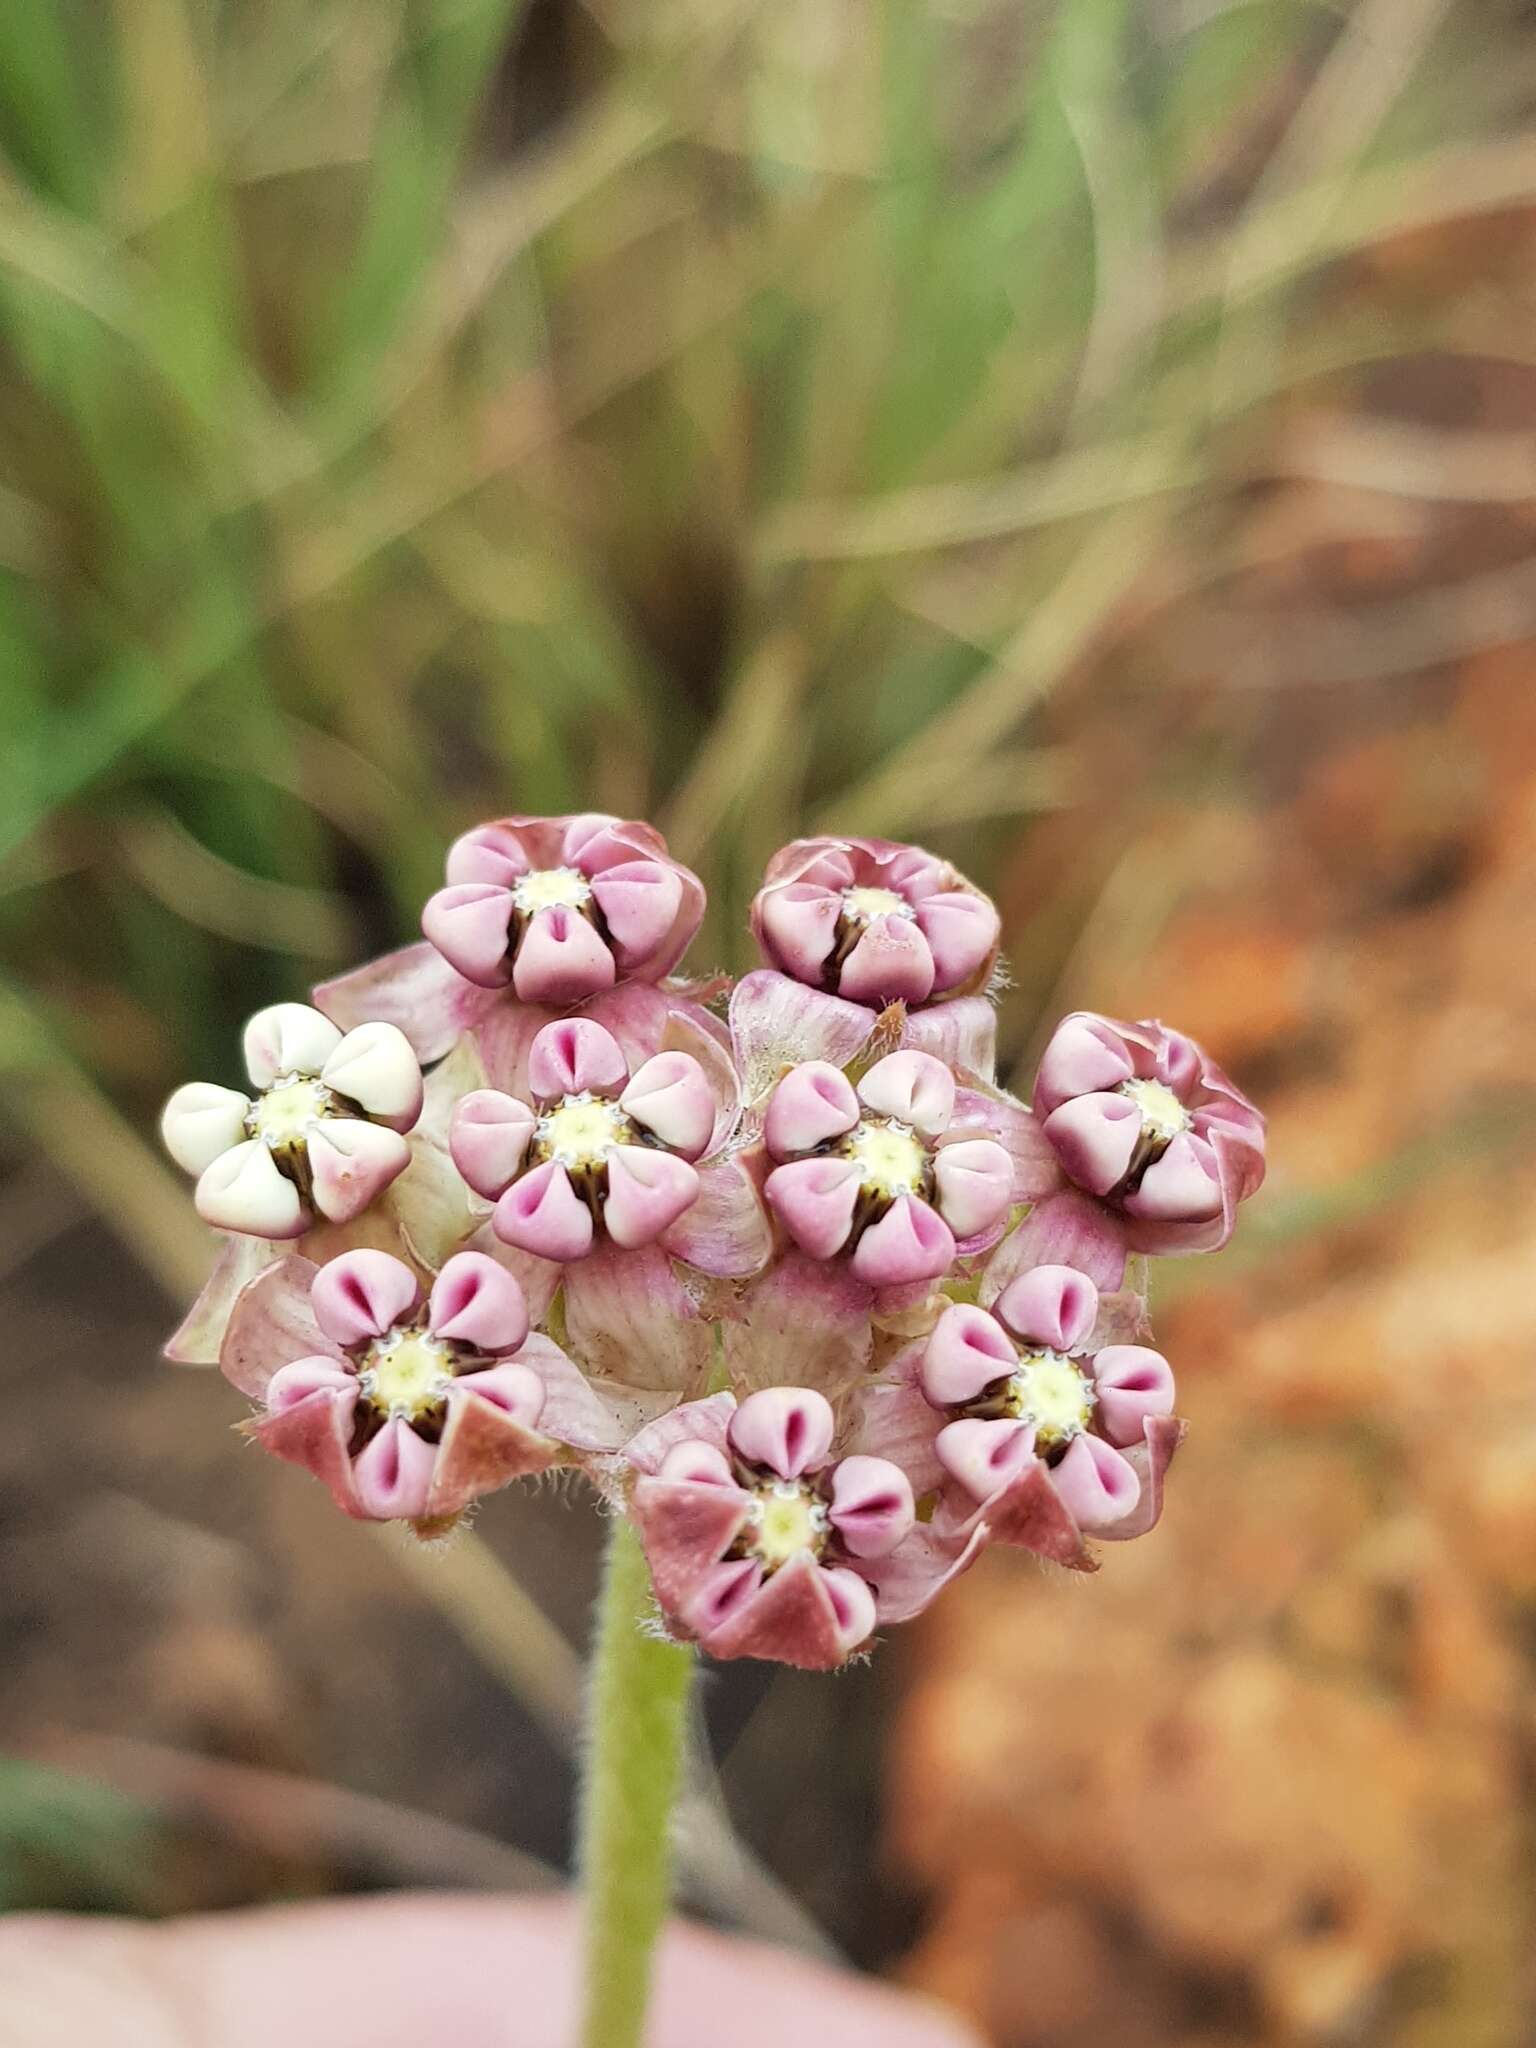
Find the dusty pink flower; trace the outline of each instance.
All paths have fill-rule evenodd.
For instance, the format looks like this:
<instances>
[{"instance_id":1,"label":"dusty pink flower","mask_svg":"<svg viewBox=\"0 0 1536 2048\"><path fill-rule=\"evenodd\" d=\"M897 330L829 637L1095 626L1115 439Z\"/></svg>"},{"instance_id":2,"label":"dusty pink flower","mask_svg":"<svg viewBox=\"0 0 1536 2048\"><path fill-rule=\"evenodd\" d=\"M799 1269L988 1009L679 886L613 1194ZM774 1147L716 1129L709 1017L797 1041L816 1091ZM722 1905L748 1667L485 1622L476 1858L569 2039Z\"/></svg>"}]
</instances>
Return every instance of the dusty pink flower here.
<instances>
[{"instance_id":1,"label":"dusty pink flower","mask_svg":"<svg viewBox=\"0 0 1536 2048\"><path fill-rule=\"evenodd\" d=\"M880 840L823 837L796 841L773 857L753 907L753 926L768 961L798 981L876 1008L897 1000L913 1007L940 996L973 992L984 987L996 959L1001 925L994 904L951 866L923 849Z\"/></svg>"},{"instance_id":2,"label":"dusty pink flower","mask_svg":"<svg viewBox=\"0 0 1536 2048\"><path fill-rule=\"evenodd\" d=\"M1130 1514L1140 1502L1141 1478L1126 1450L1145 1443L1147 1420L1171 1416L1174 1396L1173 1374L1162 1355L1141 1345L1115 1343L1091 1350L1101 1300L1092 1280L1067 1266L1040 1266L1010 1282L991 1310L957 1303L944 1312L926 1345L918 1375L929 1403L952 1418L939 1432L934 1448L941 1465L975 1502L990 1502L1027 1469L1043 1464L1062 1506L1084 1532L1102 1531Z\"/></svg>"},{"instance_id":3,"label":"dusty pink flower","mask_svg":"<svg viewBox=\"0 0 1536 2048\"><path fill-rule=\"evenodd\" d=\"M901 1050L875 1062L855 1086L840 1068L821 1060L792 1068L769 1097L763 1124L763 1144L775 1164L764 1185L766 1199L799 1249L816 1259L848 1254L854 1275L875 1289L940 1278L954 1262L958 1240L977 1242L1002 1223L1012 1200L1014 1165L1005 1146L970 1125L955 1123L957 1088L952 1070L928 1053Z\"/></svg>"},{"instance_id":4,"label":"dusty pink flower","mask_svg":"<svg viewBox=\"0 0 1536 2048\"><path fill-rule=\"evenodd\" d=\"M250 1431L271 1451L319 1476L345 1511L362 1519L436 1520L459 1513L470 1501L520 1475L546 1469L569 1443L611 1449L615 1434L575 1368L547 1338L529 1335L526 1301L516 1279L483 1252L461 1251L446 1262L423 1302L420 1284L408 1265L386 1253L365 1249L345 1253L320 1268L294 1257L268 1268L241 1295L226 1333L221 1363L228 1378L262 1405Z\"/></svg>"},{"instance_id":5,"label":"dusty pink flower","mask_svg":"<svg viewBox=\"0 0 1536 2048\"><path fill-rule=\"evenodd\" d=\"M814 1670L838 1666L874 1632L878 1613L865 1568L896 1550L914 1526L913 1489L899 1466L881 1457L835 1454L835 1414L824 1396L805 1388L777 1387L751 1394L737 1407L723 1395L676 1410L630 1446L629 1459L640 1470L630 1507L646 1547L658 1598L671 1623L716 1658L763 1657Z\"/></svg>"},{"instance_id":6,"label":"dusty pink flower","mask_svg":"<svg viewBox=\"0 0 1536 2048\"><path fill-rule=\"evenodd\" d=\"M1127 1247L1149 1254L1216 1250L1231 1237L1237 1204L1258 1190L1265 1173L1265 1126L1259 1112L1193 1040L1149 1020L1132 1025L1090 1013L1074 1013L1058 1026L1041 1061L1033 1105L1066 1176L1121 1215Z\"/></svg>"},{"instance_id":7,"label":"dusty pink flower","mask_svg":"<svg viewBox=\"0 0 1536 2048\"><path fill-rule=\"evenodd\" d=\"M692 872L671 858L660 835L647 825L595 813L555 819L512 817L478 827L457 840L447 858L447 885L427 901L421 923L426 937L464 978L486 989L511 985L519 1000L540 1004L571 1005L627 979L655 981L674 967L699 926L704 908L704 889Z\"/></svg>"},{"instance_id":8,"label":"dusty pink flower","mask_svg":"<svg viewBox=\"0 0 1536 2048\"><path fill-rule=\"evenodd\" d=\"M299 1237L319 1217L340 1224L357 1217L410 1163L406 1136L422 1112L423 1080L417 1059L404 1035L390 1023L366 1022L346 1033L310 1006L284 1002L255 1014L244 1029L244 1057L254 1095L209 1083L188 1083L173 1094L162 1113L161 1130L167 1149L182 1168L199 1176L193 1201L200 1216L220 1229L271 1239Z\"/></svg>"}]
</instances>

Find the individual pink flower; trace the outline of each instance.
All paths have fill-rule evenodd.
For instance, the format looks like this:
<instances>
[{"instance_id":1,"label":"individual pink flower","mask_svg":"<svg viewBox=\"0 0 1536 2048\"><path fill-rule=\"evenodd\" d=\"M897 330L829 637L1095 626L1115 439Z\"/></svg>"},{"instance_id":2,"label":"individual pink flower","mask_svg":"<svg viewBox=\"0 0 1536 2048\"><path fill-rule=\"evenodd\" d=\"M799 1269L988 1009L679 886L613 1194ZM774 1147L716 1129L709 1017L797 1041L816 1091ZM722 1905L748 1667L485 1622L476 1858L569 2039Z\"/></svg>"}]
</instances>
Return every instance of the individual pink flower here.
<instances>
[{"instance_id":1,"label":"individual pink flower","mask_svg":"<svg viewBox=\"0 0 1536 2048\"><path fill-rule=\"evenodd\" d=\"M706 898L696 875L669 856L664 840L651 826L598 813L550 819L513 817L474 828L453 844L446 865L447 885L430 898L421 916L424 935L461 976L485 989L510 986L522 1002L571 1005L627 979L656 981L675 965L700 925Z\"/></svg>"},{"instance_id":2,"label":"individual pink flower","mask_svg":"<svg viewBox=\"0 0 1536 2048\"><path fill-rule=\"evenodd\" d=\"M1003 1223L1012 1199L1014 1166L1006 1148L973 1125L956 1122L957 1081L949 1068L927 1053L902 1050L875 1061L856 1085L832 1063L813 1060L791 1070L774 1089L765 1111L762 1141L774 1166L764 1185L765 1198L799 1249L817 1260L848 1254L854 1275L871 1287L884 1288L940 1278L953 1264L959 1239L976 1245Z\"/></svg>"},{"instance_id":3,"label":"individual pink flower","mask_svg":"<svg viewBox=\"0 0 1536 2048\"><path fill-rule=\"evenodd\" d=\"M534 1039L528 1058L529 1101L492 1089L474 1091L459 1103L450 1128L451 1154L468 1184L496 1206L492 1226L503 1241L542 1259L564 1263L584 1258L603 1237L625 1250L645 1246L663 1237L698 1200L702 1186L696 1162L713 1147L723 1107L700 1060L683 1051L659 1051L631 1072L622 1049L611 1033L587 1018L573 1018L545 1026Z\"/></svg>"},{"instance_id":4,"label":"individual pink flower","mask_svg":"<svg viewBox=\"0 0 1536 2048\"><path fill-rule=\"evenodd\" d=\"M1260 1113L1193 1040L1150 1020L1132 1024L1080 1011L1059 1024L1041 1060L1033 1105L1066 1176L1120 1214L1128 1249L1150 1254L1219 1249L1231 1236L1237 1205L1260 1187L1265 1171L1265 1125Z\"/></svg>"},{"instance_id":5,"label":"individual pink flower","mask_svg":"<svg viewBox=\"0 0 1536 2048\"><path fill-rule=\"evenodd\" d=\"M993 903L952 866L920 848L880 840L821 837L793 842L773 857L753 906L753 928L770 963L798 981L877 1009L897 1000L914 1007L940 997L973 993L984 988L996 960L1001 924Z\"/></svg>"},{"instance_id":6,"label":"individual pink flower","mask_svg":"<svg viewBox=\"0 0 1536 2048\"><path fill-rule=\"evenodd\" d=\"M193 1202L203 1220L226 1231L279 1240L300 1236L320 1217L337 1224L353 1220L404 1171L412 1156L405 1137L422 1113L423 1081L419 1063L406 1038L393 1024L369 1021L346 1033L307 1004L282 1003L257 1012L244 1028L244 1057L254 1095L211 1083L189 1082L173 1094L162 1113L161 1130L167 1149L184 1170L199 1176Z\"/></svg>"},{"instance_id":7,"label":"individual pink flower","mask_svg":"<svg viewBox=\"0 0 1536 2048\"><path fill-rule=\"evenodd\" d=\"M553 1419L569 1419L574 1368L547 1338L529 1335L527 1306L517 1279L484 1253L463 1251L447 1260L425 1300L412 1269L387 1253L365 1249L348 1252L318 1268L296 1257L269 1268L242 1294L230 1322L221 1359L227 1377L262 1404L250 1432L276 1454L315 1473L346 1512L362 1519L432 1521L457 1514L472 1500L515 1477L547 1468L561 1453L561 1442L545 1432Z\"/></svg>"},{"instance_id":8,"label":"individual pink flower","mask_svg":"<svg viewBox=\"0 0 1536 2048\"><path fill-rule=\"evenodd\" d=\"M920 1359L918 1383L930 1405L949 1417L933 1445L939 1463L972 1502L992 1505L1026 1478L1033 1491L1044 1476L1064 1513L1084 1533L1105 1533L1134 1513L1141 1501L1149 1426L1172 1416L1174 1376L1162 1355L1139 1344L1113 1343L1092 1349L1101 1298L1092 1280L1068 1266L1039 1266L1010 1282L991 1310L955 1303L941 1316Z\"/></svg>"},{"instance_id":9,"label":"individual pink flower","mask_svg":"<svg viewBox=\"0 0 1536 2048\"><path fill-rule=\"evenodd\" d=\"M637 1439L627 1454L639 1473L630 1508L646 1548L658 1599L671 1624L716 1658L759 1657L815 1670L836 1667L869 1638L879 1618L866 1569L895 1550L915 1525L913 1491L901 1467L882 1457L836 1454L834 1412L824 1396L804 1388L774 1387L751 1394L737 1407L723 1395L676 1410Z\"/></svg>"}]
</instances>

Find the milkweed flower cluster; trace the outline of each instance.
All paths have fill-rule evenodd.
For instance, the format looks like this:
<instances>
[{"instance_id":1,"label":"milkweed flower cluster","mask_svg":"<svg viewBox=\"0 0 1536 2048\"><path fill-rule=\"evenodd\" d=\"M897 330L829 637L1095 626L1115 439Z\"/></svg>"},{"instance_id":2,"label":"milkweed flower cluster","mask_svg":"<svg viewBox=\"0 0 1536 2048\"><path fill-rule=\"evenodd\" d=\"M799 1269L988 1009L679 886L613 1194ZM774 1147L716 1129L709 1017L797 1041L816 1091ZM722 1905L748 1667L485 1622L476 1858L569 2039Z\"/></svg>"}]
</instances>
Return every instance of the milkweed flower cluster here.
<instances>
[{"instance_id":1,"label":"milkweed flower cluster","mask_svg":"<svg viewBox=\"0 0 1536 2048\"><path fill-rule=\"evenodd\" d=\"M1094 1541L1133 1538L1153 1527L1180 1434L1172 1366L1148 1341L1146 1257L1219 1249L1264 1173L1263 1118L1194 1041L1157 1023L1070 1015L1049 1039L1028 1105L997 1084L991 998L1001 927L988 898L925 850L858 838L797 841L771 861L751 918L766 964L729 987L674 974L704 911L704 888L649 825L590 815L500 820L464 835L422 917L423 941L255 1016L245 1032L246 1087L189 1083L166 1105L163 1136L224 1243L208 1284L168 1350L221 1368L254 1405L249 1435L322 1481L344 1512L438 1533L503 1484L556 1469L578 1469L641 1534L665 1625L713 1654L832 1669L929 1603L992 1542L1088 1571Z\"/></svg>"}]
</instances>

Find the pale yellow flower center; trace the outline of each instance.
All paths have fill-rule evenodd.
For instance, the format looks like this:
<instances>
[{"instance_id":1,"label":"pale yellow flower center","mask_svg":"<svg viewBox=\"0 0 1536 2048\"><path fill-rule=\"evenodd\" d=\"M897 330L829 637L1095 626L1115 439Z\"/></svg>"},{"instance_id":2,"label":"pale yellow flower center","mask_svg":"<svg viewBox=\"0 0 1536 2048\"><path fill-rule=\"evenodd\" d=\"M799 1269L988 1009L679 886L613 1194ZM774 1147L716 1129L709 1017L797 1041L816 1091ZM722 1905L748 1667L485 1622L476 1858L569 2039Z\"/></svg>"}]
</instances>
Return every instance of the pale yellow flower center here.
<instances>
[{"instance_id":1,"label":"pale yellow flower center","mask_svg":"<svg viewBox=\"0 0 1536 2048\"><path fill-rule=\"evenodd\" d=\"M385 1417L416 1421L434 1411L441 1403L454 1376L451 1353L443 1342L424 1331L392 1330L373 1342L358 1380L362 1395Z\"/></svg>"},{"instance_id":2,"label":"pale yellow flower center","mask_svg":"<svg viewBox=\"0 0 1536 2048\"><path fill-rule=\"evenodd\" d=\"M635 1141L634 1126L616 1102L584 1092L566 1097L538 1121L535 1137L539 1156L573 1169L590 1168L604 1164L618 1147Z\"/></svg>"},{"instance_id":3,"label":"pale yellow flower center","mask_svg":"<svg viewBox=\"0 0 1536 2048\"><path fill-rule=\"evenodd\" d=\"M755 1490L750 1520L745 1539L748 1550L771 1572L803 1554L819 1557L826 1546L830 1524L827 1507L797 1481L774 1481Z\"/></svg>"},{"instance_id":4,"label":"pale yellow flower center","mask_svg":"<svg viewBox=\"0 0 1536 2048\"><path fill-rule=\"evenodd\" d=\"M850 887L842 892L844 915L855 923L866 924L878 917L890 915L912 918L915 914L910 904L896 892L880 887Z\"/></svg>"},{"instance_id":5,"label":"pale yellow flower center","mask_svg":"<svg viewBox=\"0 0 1536 2048\"><path fill-rule=\"evenodd\" d=\"M260 1138L273 1152L301 1145L320 1121L340 1113L339 1098L316 1077L292 1073L280 1077L260 1095L246 1116L246 1128L252 1137Z\"/></svg>"},{"instance_id":6,"label":"pale yellow flower center","mask_svg":"<svg viewBox=\"0 0 1536 2048\"><path fill-rule=\"evenodd\" d=\"M577 870L569 868L532 871L522 876L512 885L512 896L517 908L528 915L554 907L583 908L592 896L590 884Z\"/></svg>"},{"instance_id":7,"label":"pale yellow flower center","mask_svg":"<svg viewBox=\"0 0 1536 2048\"><path fill-rule=\"evenodd\" d=\"M1063 1444L1087 1429L1097 1397L1087 1377L1068 1357L1044 1349L1023 1355L1011 1378L1007 1402L1010 1411L1035 1427L1040 1448Z\"/></svg>"},{"instance_id":8,"label":"pale yellow flower center","mask_svg":"<svg viewBox=\"0 0 1536 2048\"><path fill-rule=\"evenodd\" d=\"M1154 1079L1133 1079L1120 1083L1117 1092L1131 1101L1139 1110L1144 1133L1165 1146L1191 1126L1191 1119L1185 1107L1166 1085Z\"/></svg>"},{"instance_id":9,"label":"pale yellow flower center","mask_svg":"<svg viewBox=\"0 0 1536 2048\"><path fill-rule=\"evenodd\" d=\"M896 1121L865 1120L845 1140L840 1150L859 1167L863 1188L889 1200L921 1191L928 1165L928 1152L909 1126Z\"/></svg>"}]
</instances>

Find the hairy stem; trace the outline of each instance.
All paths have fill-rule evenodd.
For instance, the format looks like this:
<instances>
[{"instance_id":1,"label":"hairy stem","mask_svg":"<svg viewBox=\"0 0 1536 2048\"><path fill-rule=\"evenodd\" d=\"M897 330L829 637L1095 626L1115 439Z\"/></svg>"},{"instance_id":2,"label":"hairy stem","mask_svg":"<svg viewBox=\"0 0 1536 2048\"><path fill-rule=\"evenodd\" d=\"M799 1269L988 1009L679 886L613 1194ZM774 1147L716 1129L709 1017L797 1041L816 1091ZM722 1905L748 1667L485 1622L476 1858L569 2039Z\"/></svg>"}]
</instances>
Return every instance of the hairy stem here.
<instances>
[{"instance_id":1,"label":"hairy stem","mask_svg":"<svg viewBox=\"0 0 1536 2048\"><path fill-rule=\"evenodd\" d=\"M695 1666L693 1650L660 1640L646 1630L652 1591L648 1567L632 1525L617 1516L612 1523L592 1656L581 1821L580 1862L586 1897L586 2001L582 2048L641 2048L655 1943L668 1909L672 1869L672 1817L681 1782L690 1686Z\"/></svg>"}]
</instances>

